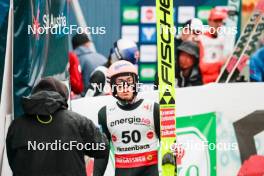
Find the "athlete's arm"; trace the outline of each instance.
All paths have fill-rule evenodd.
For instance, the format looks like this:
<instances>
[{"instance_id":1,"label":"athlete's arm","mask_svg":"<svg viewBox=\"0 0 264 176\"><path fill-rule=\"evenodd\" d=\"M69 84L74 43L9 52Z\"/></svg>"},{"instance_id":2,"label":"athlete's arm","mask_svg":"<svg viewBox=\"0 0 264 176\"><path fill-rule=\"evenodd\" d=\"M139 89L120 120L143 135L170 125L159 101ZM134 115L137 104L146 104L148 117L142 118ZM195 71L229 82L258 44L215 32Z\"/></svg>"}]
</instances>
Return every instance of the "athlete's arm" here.
<instances>
[{"instance_id":1,"label":"athlete's arm","mask_svg":"<svg viewBox=\"0 0 264 176\"><path fill-rule=\"evenodd\" d=\"M154 107L153 111L154 115L153 113L154 121L155 131L157 136L159 139L160 141L160 110L159 105L158 103L154 103Z\"/></svg>"},{"instance_id":2,"label":"athlete's arm","mask_svg":"<svg viewBox=\"0 0 264 176\"><path fill-rule=\"evenodd\" d=\"M89 146L90 145L91 147L91 144L99 144L99 146L100 146L98 150L94 150L88 149L84 150L84 153L88 156L95 158L103 158L106 156L104 155L109 155L110 147L109 141L106 136L106 135L102 133L98 127L93 123L93 121L83 116L79 116L78 124L79 124L78 128L79 128L82 139L84 144Z\"/></svg>"},{"instance_id":3,"label":"athlete's arm","mask_svg":"<svg viewBox=\"0 0 264 176\"><path fill-rule=\"evenodd\" d=\"M104 157L106 158L96 159L94 161L94 167L93 176L103 176L106 169L107 168L108 160L109 155L108 155ZM102 130L106 135L109 142L111 141L111 136L109 131L108 130L106 120L106 106L102 107L98 113L98 122L102 129Z\"/></svg>"}]
</instances>

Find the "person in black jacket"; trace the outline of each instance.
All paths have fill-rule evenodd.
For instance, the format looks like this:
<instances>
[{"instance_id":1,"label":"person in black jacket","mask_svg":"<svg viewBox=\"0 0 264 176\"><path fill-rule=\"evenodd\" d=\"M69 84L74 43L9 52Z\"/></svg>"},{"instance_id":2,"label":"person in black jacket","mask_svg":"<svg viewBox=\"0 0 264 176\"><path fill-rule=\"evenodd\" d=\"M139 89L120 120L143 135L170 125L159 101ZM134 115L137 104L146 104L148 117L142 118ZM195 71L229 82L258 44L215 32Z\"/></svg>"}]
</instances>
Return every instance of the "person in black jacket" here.
<instances>
[{"instance_id":1,"label":"person in black jacket","mask_svg":"<svg viewBox=\"0 0 264 176\"><path fill-rule=\"evenodd\" d=\"M178 54L176 57L175 78L176 76L178 88L179 87L185 87L202 85L202 80L200 71L199 66L199 48L197 43L190 41L185 41L181 43L181 45L176 49L178 50Z\"/></svg>"},{"instance_id":2,"label":"person in black jacket","mask_svg":"<svg viewBox=\"0 0 264 176\"><path fill-rule=\"evenodd\" d=\"M91 120L67 109L68 90L66 86L58 81L50 77L41 80L33 90L31 95L28 97L23 97L22 102L23 108L25 113L20 118L16 118L12 123L9 128L6 141L8 160L14 176L85 176L86 174L84 156L87 155L96 158L102 158L109 155L109 144L106 137L94 124Z\"/></svg>"}]
</instances>

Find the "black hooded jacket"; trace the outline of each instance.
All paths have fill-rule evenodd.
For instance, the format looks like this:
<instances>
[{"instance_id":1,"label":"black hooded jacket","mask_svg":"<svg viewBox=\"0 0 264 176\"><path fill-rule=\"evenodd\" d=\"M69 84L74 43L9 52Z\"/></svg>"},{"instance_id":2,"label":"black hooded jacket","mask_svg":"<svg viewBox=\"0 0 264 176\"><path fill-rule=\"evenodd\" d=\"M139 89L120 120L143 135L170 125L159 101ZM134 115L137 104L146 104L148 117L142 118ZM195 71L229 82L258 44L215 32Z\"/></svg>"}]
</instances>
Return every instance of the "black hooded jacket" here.
<instances>
[{"instance_id":1,"label":"black hooded jacket","mask_svg":"<svg viewBox=\"0 0 264 176\"><path fill-rule=\"evenodd\" d=\"M102 158L109 154L109 144L105 135L101 133L91 120L74 112L67 110L67 98L68 94L66 86L57 81L52 78L47 78L41 81L34 90L32 96L22 98L22 103L25 114L21 117L14 120L9 128L6 141L7 147L7 153L10 166L13 172L14 176L84 176L86 175L84 159L84 155L96 158ZM81 148L86 146L86 150Z\"/></svg>"},{"instance_id":2,"label":"black hooded jacket","mask_svg":"<svg viewBox=\"0 0 264 176\"><path fill-rule=\"evenodd\" d=\"M194 43L196 42L188 41L183 41L177 48L177 53L175 61L175 76L177 80L177 83L178 87L185 87L202 85L202 80L200 71L199 66L199 60L200 52L198 44ZM190 69L189 73L187 77L183 76L183 71L181 68L179 63L180 55L181 52L189 53L188 54L193 56L194 60L194 65Z\"/></svg>"}]
</instances>

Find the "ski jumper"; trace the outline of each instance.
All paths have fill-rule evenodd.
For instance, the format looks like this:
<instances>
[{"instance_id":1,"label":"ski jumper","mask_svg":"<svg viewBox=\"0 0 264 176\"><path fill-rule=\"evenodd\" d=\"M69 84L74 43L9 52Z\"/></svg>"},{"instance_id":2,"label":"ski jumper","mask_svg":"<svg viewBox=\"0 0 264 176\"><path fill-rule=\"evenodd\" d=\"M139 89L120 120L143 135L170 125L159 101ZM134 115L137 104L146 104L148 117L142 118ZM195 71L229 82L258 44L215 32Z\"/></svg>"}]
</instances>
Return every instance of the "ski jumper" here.
<instances>
[{"instance_id":1,"label":"ski jumper","mask_svg":"<svg viewBox=\"0 0 264 176\"><path fill-rule=\"evenodd\" d=\"M109 141L113 141L112 142L114 148L115 164L115 176L158 176L158 149L160 132L159 109L159 105L156 103L141 99L136 102L137 103L126 105L120 105L118 102L114 104L103 107L99 112L98 117L98 121L101 126L103 131L107 136ZM105 166L101 163L101 167L103 170ZM107 165L107 161L103 163Z\"/></svg>"}]
</instances>

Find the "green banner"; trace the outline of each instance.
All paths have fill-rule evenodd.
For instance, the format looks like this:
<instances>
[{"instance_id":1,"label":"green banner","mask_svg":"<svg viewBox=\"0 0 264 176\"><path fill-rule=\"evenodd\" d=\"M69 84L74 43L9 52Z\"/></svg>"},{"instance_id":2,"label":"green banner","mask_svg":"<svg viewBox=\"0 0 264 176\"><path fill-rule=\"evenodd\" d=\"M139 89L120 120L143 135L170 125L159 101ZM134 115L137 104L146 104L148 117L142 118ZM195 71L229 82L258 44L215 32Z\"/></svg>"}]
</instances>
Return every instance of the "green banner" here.
<instances>
[{"instance_id":1,"label":"green banner","mask_svg":"<svg viewBox=\"0 0 264 176\"><path fill-rule=\"evenodd\" d=\"M177 165L178 175L183 176L189 176L193 175L198 176L216 176L216 147L217 149L216 140L216 117L215 113L208 113L206 114L196 115L177 118L177 143L179 150L179 156L177 159Z\"/></svg>"}]
</instances>

